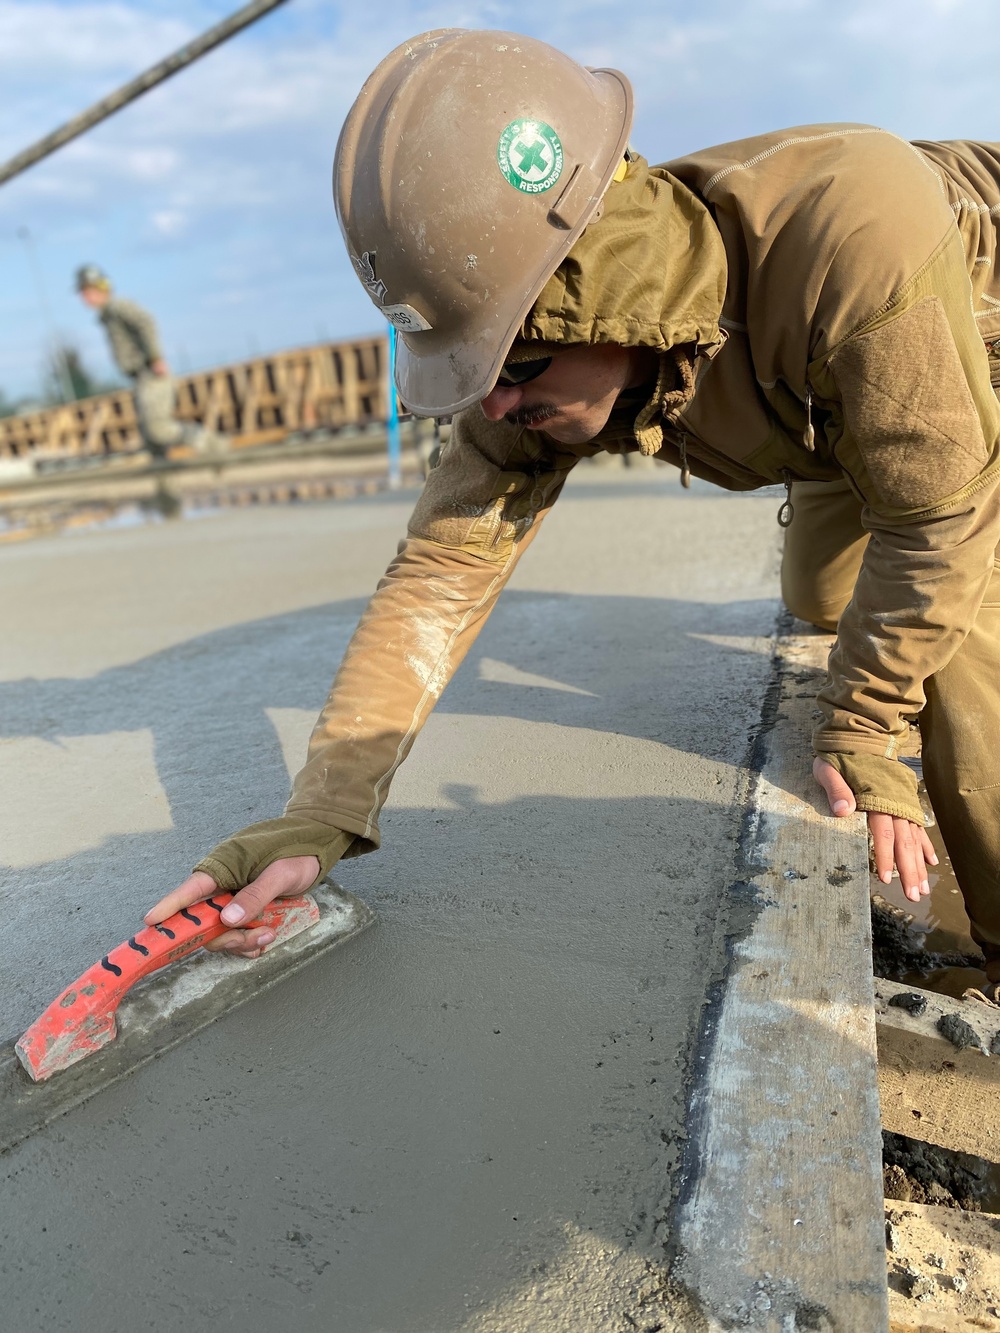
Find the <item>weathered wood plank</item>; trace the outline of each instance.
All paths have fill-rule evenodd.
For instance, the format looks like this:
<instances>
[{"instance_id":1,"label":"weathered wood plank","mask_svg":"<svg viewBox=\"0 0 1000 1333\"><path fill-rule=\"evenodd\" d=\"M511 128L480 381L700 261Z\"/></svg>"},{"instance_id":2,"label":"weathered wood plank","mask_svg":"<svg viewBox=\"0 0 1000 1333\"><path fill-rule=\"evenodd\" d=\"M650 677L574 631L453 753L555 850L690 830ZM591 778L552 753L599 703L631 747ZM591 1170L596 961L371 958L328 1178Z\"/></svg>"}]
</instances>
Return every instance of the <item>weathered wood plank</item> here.
<instances>
[{"instance_id":1,"label":"weathered wood plank","mask_svg":"<svg viewBox=\"0 0 1000 1333\"><path fill-rule=\"evenodd\" d=\"M277 439L300 426L361 426L386 420L385 338L371 337L344 343L327 343L283 352L177 378L177 409L180 419L198 421L232 436L236 445L261 444ZM113 454L138 448L140 443L131 391L122 389L67 405L0 419L0 460L44 455ZM314 395L313 379L318 385L322 373L324 392ZM337 365L342 368L343 377L338 386Z\"/></svg>"},{"instance_id":2,"label":"weathered wood plank","mask_svg":"<svg viewBox=\"0 0 1000 1333\"><path fill-rule=\"evenodd\" d=\"M732 890L728 973L706 1025L692 1107L691 1146L679 1208L675 1276L704 1314L706 1331L746 1327L783 1333L807 1329L884 1333L888 1319L871 955L867 842L862 818L835 820L823 814L811 774L810 740L816 688L831 640L818 634L778 638L773 686L756 757L741 851L742 870Z\"/></svg>"},{"instance_id":3,"label":"weathered wood plank","mask_svg":"<svg viewBox=\"0 0 1000 1333\"><path fill-rule=\"evenodd\" d=\"M879 1068L878 1073L883 1125L886 1129L948 1149L965 1152L1000 1162L1000 1010L986 1003L958 999L877 978L875 986ZM889 1003L898 996L916 996L924 1002L921 1012L913 1013Z\"/></svg>"}]
</instances>

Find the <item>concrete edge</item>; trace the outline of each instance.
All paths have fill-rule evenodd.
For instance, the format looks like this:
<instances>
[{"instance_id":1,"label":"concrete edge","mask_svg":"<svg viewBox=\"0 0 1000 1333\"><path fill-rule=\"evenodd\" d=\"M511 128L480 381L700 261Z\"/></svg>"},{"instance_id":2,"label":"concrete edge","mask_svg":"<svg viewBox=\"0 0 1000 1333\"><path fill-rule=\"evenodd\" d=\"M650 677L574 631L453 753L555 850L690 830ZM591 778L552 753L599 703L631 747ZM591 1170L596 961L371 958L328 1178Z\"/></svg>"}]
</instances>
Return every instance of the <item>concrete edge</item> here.
<instances>
[{"instance_id":1,"label":"concrete edge","mask_svg":"<svg viewBox=\"0 0 1000 1333\"><path fill-rule=\"evenodd\" d=\"M123 998L117 1015L118 1037L104 1049L42 1083L32 1083L12 1049L19 1033L0 1045L0 1155L40 1129L230 1012L368 928L377 918L365 904L329 879L311 891L320 908L320 921L310 929L250 961L200 950L139 984Z\"/></svg>"},{"instance_id":2,"label":"concrete edge","mask_svg":"<svg viewBox=\"0 0 1000 1333\"><path fill-rule=\"evenodd\" d=\"M816 690L825 673L830 636L796 632L791 617L781 615L776 631L771 681L750 755L748 787L735 879L728 896L727 971L707 1009L694 1064L687 1153L676 1210L672 1283L698 1311L699 1329L836 1330L882 1333L889 1327L884 1240L881 1125L877 1079L870 924L868 850L863 816L837 821L822 813L810 768Z\"/></svg>"}]
</instances>

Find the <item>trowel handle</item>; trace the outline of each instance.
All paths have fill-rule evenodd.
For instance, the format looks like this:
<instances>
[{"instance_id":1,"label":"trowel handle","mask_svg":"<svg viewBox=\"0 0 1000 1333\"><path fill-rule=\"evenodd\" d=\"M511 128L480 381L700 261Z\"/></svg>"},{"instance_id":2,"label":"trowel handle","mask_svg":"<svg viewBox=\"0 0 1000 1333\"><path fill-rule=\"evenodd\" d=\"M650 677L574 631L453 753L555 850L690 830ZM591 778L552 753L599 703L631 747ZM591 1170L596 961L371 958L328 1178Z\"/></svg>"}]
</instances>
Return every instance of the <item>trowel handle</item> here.
<instances>
[{"instance_id":1,"label":"trowel handle","mask_svg":"<svg viewBox=\"0 0 1000 1333\"><path fill-rule=\"evenodd\" d=\"M158 925L146 927L104 956L67 988L14 1045L18 1056L31 1078L39 1081L87 1056L113 1039L116 1033L115 1014L121 999L134 984L151 973L178 960L231 929L221 921L221 912L235 895L219 893L180 911ZM249 926L267 926L275 932L275 945L314 925L319 919L319 907L310 895L276 899Z\"/></svg>"},{"instance_id":2,"label":"trowel handle","mask_svg":"<svg viewBox=\"0 0 1000 1333\"><path fill-rule=\"evenodd\" d=\"M229 893L219 893L178 912L161 923L143 929L103 958L97 966L121 977L120 994L144 976L183 957L232 928L221 921L221 912L236 896ZM261 914L244 928L267 926L275 932L275 942L312 925L318 918L318 909L310 896L280 898L267 906ZM309 920L299 921L304 911Z\"/></svg>"},{"instance_id":3,"label":"trowel handle","mask_svg":"<svg viewBox=\"0 0 1000 1333\"><path fill-rule=\"evenodd\" d=\"M110 974L105 993L116 993L119 1000L132 985L152 972L178 960L231 929L221 921L221 912L235 897L229 893L218 893L175 914L159 924L145 928L103 957L86 976L100 969ZM266 926L275 931L275 943L315 923L318 918L318 910L312 897L291 897L275 900L247 928ZM309 920L300 920L304 911Z\"/></svg>"}]
</instances>

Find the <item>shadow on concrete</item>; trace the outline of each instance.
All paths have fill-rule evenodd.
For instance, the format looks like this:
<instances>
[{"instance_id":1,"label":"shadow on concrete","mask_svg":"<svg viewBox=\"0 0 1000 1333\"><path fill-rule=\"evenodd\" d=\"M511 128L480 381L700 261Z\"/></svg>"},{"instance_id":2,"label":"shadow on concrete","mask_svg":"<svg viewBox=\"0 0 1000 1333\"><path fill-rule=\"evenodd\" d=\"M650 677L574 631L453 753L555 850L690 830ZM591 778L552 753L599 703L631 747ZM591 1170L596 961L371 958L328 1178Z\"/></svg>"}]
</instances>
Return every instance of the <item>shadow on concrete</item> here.
<instances>
[{"instance_id":1,"label":"shadow on concrete","mask_svg":"<svg viewBox=\"0 0 1000 1333\"><path fill-rule=\"evenodd\" d=\"M0 872L0 899L20 954L0 986L7 1028L30 1019L51 988L53 958L60 972L105 951L108 938L126 938L149 903L184 876L204 852L237 828L280 812L288 793L288 773L277 734L265 710L295 709L318 712L365 601L352 599L215 631L88 679L28 679L0 684L0 740L34 737L58 745L66 738L148 730L153 738L156 775L167 798L172 829L113 836L68 857ZM770 630L773 602L709 603L629 597L558 595L508 591L439 704L437 714L521 719L640 738L711 759L740 763L748 729L733 734L728 719L756 718L766 666L760 655L739 644ZM529 685L479 677L498 673L497 662L551 683ZM58 751L53 752L52 807L41 813L50 826L59 819ZM40 922L38 900L47 904L50 918ZM721 630L730 646L710 641ZM17 995L12 1015L5 999Z\"/></svg>"},{"instance_id":2,"label":"shadow on concrete","mask_svg":"<svg viewBox=\"0 0 1000 1333\"><path fill-rule=\"evenodd\" d=\"M287 794L287 771L265 710L288 707L318 711L365 602L354 599L226 628L88 678L25 679L0 684L0 739L35 737L57 744L62 738L149 729L155 740L157 774L166 792L176 827L195 839L205 835L205 809L222 810L221 787L230 787L235 798L224 816L226 832L263 802L269 817ZM751 649L712 642L711 635L748 639L769 632L768 615L775 603L756 601L716 604L660 599L507 592L435 712L544 720L654 740L683 751L714 757L721 747L717 729L702 722L728 701L709 697L702 712L673 712L665 702L669 676L679 671L710 682L719 653L742 655ZM479 678L484 658L550 680L551 686ZM636 643L636 620L643 624L645 643ZM516 659L507 644L517 642ZM729 701L737 711L743 699Z\"/></svg>"},{"instance_id":3,"label":"shadow on concrete","mask_svg":"<svg viewBox=\"0 0 1000 1333\"><path fill-rule=\"evenodd\" d=\"M455 723L417 741L432 748L441 801L431 809L396 803L383 819L384 851L344 868L342 878L380 913L376 930L284 984L277 1000L238 1011L14 1151L0 1202L0 1247L11 1325L28 1332L108 1327L109 1311L143 1308L132 1321L155 1333L214 1327L257 1333L449 1333L550 1328L653 1327L673 1179L681 1151L690 1047L718 953L718 908L732 873L734 771L758 716L769 664L752 642L772 627L774 604L545 594L508 591L437 710ZM281 808L289 777L268 709L318 710L363 602L336 603L215 632L87 680L25 680L0 686L3 738L59 738L149 729L174 826L162 832L118 834L69 857L5 874L0 894L8 939L18 941L1 989L6 1029L18 1028L50 999L56 974L74 974L132 929L138 913L222 835ZM632 738L720 763L718 798L676 794L609 797L539 794L482 800L474 768L511 764L510 754L458 755L459 716L550 724L592 734L587 764L630 763L648 791L649 749L618 742ZM495 679L512 666L535 681Z\"/></svg>"}]
</instances>

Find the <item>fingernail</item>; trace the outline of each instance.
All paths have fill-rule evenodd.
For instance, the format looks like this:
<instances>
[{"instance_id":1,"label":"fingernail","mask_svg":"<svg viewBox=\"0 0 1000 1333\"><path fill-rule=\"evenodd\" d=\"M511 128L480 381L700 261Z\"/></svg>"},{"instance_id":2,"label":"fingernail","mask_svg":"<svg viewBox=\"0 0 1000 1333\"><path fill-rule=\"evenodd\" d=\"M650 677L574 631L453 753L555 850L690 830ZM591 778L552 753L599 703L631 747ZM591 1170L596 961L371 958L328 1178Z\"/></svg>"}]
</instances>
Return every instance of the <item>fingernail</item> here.
<instances>
[{"instance_id":1,"label":"fingernail","mask_svg":"<svg viewBox=\"0 0 1000 1333\"><path fill-rule=\"evenodd\" d=\"M891 883L892 876L891 872L884 872L880 875L880 879L882 883L887 884Z\"/></svg>"},{"instance_id":2,"label":"fingernail","mask_svg":"<svg viewBox=\"0 0 1000 1333\"><path fill-rule=\"evenodd\" d=\"M930 890L929 881L925 879L926 880L921 881L920 887L921 893L925 895L929 894Z\"/></svg>"},{"instance_id":3,"label":"fingernail","mask_svg":"<svg viewBox=\"0 0 1000 1333\"><path fill-rule=\"evenodd\" d=\"M227 905L223 910L221 914L222 921L228 925L236 925L244 920L246 914L243 908L234 902Z\"/></svg>"},{"instance_id":4,"label":"fingernail","mask_svg":"<svg viewBox=\"0 0 1000 1333\"><path fill-rule=\"evenodd\" d=\"M257 944L262 947L266 946L274 942L275 936L273 932L268 931L257 937Z\"/></svg>"},{"instance_id":5,"label":"fingernail","mask_svg":"<svg viewBox=\"0 0 1000 1333\"><path fill-rule=\"evenodd\" d=\"M842 799L835 802L833 806L833 813L836 815L840 815L848 813L850 808L847 800Z\"/></svg>"},{"instance_id":6,"label":"fingernail","mask_svg":"<svg viewBox=\"0 0 1000 1333\"><path fill-rule=\"evenodd\" d=\"M939 864L939 859L936 855L932 854L926 858L931 865L936 866Z\"/></svg>"}]
</instances>

